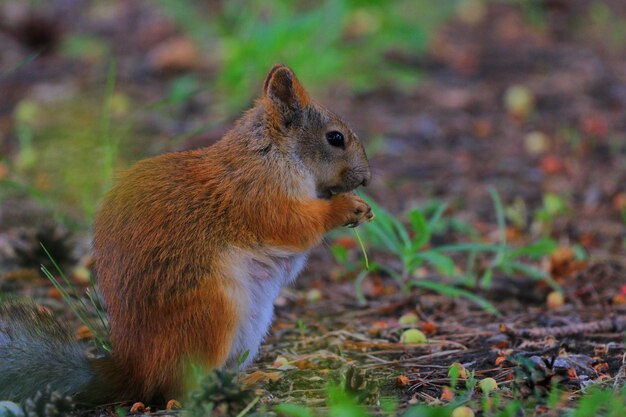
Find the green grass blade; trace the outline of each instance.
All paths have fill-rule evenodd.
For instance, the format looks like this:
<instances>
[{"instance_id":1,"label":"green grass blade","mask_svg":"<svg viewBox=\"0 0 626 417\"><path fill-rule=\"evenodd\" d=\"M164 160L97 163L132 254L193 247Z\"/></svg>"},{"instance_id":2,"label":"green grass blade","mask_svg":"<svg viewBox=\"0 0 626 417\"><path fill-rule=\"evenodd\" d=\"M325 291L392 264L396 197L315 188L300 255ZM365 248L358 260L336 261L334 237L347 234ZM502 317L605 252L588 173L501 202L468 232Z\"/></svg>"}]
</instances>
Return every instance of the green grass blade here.
<instances>
[{"instance_id":1,"label":"green grass blade","mask_svg":"<svg viewBox=\"0 0 626 417\"><path fill-rule=\"evenodd\" d=\"M445 255L438 250L430 250L419 253L417 256L421 258L431 264L441 274L445 276L452 276L455 271L455 265L453 260L449 256Z\"/></svg>"},{"instance_id":2,"label":"green grass blade","mask_svg":"<svg viewBox=\"0 0 626 417\"><path fill-rule=\"evenodd\" d=\"M61 269L44 245L40 243L42 248L52 263L54 267L65 283L64 287L59 280L42 264L41 269L44 274L58 290L70 308L93 335L99 345L107 350L110 350L106 335L103 335L94 324L92 320L89 318L90 310L76 289ZM105 330L109 327L104 327Z\"/></svg>"},{"instance_id":3,"label":"green grass blade","mask_svg":"<svg viewBox=\"0 0 626 417\"><path fill-rule=\"evenodd\" d=\"M439 251L456 252L494 252L500 250L500 245L489 244L475 243L462 243L458 244L442 245L435 248Z\"/></svg>"},{"instance_id":4,"label":"green grass blade","mask_svg":"<svg viewBox=\"0 0 626 417\"><path fill-rule=\"evenodd\" d=\"M446 284L433 281L423 280L411 280L408 284L412 287L418 287L428 289L450 297L460 297L468 299L478 305L486 311L497 316L502 316L493 305L483 298L474 294L471 292Z\"/></svg>"},{"instance_id":5,"label":"green grass blade","mask_svg":"<svg viewBox=\"0 0 626 417\"><path fill-rule=\"evenodd\" d=\"M362 270L357 276L355 280L355 293L358 303L364 306L367 302L363 289L363 284L366 277L368 276L369 272L368 270Z\"/></svg>"},{"instance_id":6,"label":"green grass blade","mask_svg":"<svg viewBox=\"0 0 626 417\"><path fill-rule=\"evenodd\" d=\"M501 200L495 188L489 187L489 192L495 208L498 227L500 238L499 245L499 249L493 262L494 265L498 265L503 260L506 249L507 244L506 233L506 226L505 215Z\"/></svg>"},{"instance_id":7,"label":"green grass blade","mask_svg":"<svg viewBox=\"0 0 626 417\"><path fill-rule=\"evenodd\" d=\"M429 230L433 230L441 219L445 211L448 207L448 204L444 202L445 203L440 203L434 213L428 221L428 226Z\"/></svg>"},{"instance_id":8,"label":"green grass blade","mask_svg":"<svg viewBox=\"0 0 626 417\"><path fill-rule=\"evenodd\" d=\"M543 238L538 241L520 248L512 249L508 250L505 255L504 260L513 260L521 257L526 256L533 259L539 259L553 252L558 246L556 242L551 239Z\"/></svg>"},{"instance_id":9,"label":"green grass blade","mask_svg":"<svg viewBox=\"0 0 626 417\"><path fill-rule=\"evenodd\" d=\"M560 285L549 276L548 274L541 270L532 266L518 262L510 262L506 264L513 270L521 273L531 278L536 280L545 281L549 285L555 290L561 292L563 291Z\"/></svg>"}]
</instances>

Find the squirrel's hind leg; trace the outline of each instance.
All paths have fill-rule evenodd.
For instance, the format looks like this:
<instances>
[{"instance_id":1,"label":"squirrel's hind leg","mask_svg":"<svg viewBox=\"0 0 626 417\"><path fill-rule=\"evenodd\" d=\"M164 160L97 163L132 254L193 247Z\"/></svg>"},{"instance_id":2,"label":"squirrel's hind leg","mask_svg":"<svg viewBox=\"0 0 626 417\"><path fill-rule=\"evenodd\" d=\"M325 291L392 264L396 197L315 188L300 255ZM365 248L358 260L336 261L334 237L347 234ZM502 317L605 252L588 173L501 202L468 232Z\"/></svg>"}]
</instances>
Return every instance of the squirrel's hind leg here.
<instances>
[{"instance_id":1,"label":"squirrel's hind leg","mask_svg":"<svg viewBox=\"0 0 626 417\"><path fill-rule=\"evenodd\" d=\"M135 376L133 383L138 387L141 398L131 399L137 401L149 401L155 398L169 399L182 397L189 388L186 384L194 382L188 373L193 365L207 370L220 367L225 363L232 345L239 319L238 309L227 290L213 276L202 281L200 286L172 299L168 300L165 306L147 305L146 320L136 318L128 323L136 324L132 330L125 329L122 338L134 337L134 340L114 340L113 344L118 350L113 352L118 362L134 369L131 374ZM157 316L159 320L148 320ZM142 322L145 327L140 327Z\"/></svg>"}]
</instances>

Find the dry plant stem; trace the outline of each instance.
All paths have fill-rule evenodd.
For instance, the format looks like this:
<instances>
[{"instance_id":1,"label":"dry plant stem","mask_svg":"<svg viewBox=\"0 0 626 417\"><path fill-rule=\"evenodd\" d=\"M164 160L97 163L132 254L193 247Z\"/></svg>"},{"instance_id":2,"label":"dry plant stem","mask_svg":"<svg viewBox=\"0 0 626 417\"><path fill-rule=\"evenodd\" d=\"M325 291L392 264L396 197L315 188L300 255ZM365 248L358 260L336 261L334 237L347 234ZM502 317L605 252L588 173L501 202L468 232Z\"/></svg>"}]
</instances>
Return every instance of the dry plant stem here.
<instances>
[{"instance_id":1,"label":"dry plant stem","mask_svg":"<svg viewBox=\"0 0 626 417\"><path fill-rule=\"evenodd\" d=\"M586 323L580 323L563 326L553 327L543 327L516 329L501 323L500 331L510 336L525 338L523 337L540 338L549 336L558 337L570 336L590 333L615 332L620 332L624 330L626 326L626 316L620 315L601 320L598 320Z\"/></svg>"},{"instance_id":2,"label":"dry plant stem","mask_svg":"<svg viewBox=\"0 0 626 417\"><path fill-rule=\"evenodd\" d=\"M365 267L366 270L369 271L369 262L367 253L364 246L363 242L357 229L353 229L354 232L364 257Z\"/></svg>"}]
</instances>

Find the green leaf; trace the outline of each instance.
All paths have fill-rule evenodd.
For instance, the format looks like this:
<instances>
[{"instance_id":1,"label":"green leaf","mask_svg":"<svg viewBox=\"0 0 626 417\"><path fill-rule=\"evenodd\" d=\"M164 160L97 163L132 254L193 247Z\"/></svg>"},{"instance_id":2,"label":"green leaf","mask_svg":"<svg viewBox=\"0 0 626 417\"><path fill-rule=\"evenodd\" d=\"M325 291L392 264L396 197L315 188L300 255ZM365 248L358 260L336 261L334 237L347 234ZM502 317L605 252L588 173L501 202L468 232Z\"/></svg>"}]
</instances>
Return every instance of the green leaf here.
<instances>
[{"instance_id":1,"label":"green leaf","mask_svg":"<svg viewBox=\"0 0 626 417\"><path fill-rule=\"evenodd\" d=\"M504 256L506 248L507 243L506 238L506 226L505 215L502 203L498 194L495 188L491 187L489 191L491 197L495 208L497 221L500 236L499 247L493 264L497 264L501 262Z\"/></svg>"},{"instance_id":2,"label":"green leaf","mask_svg":"<svg viewBox=\"0 0 626 417\"><path fill-rule=\"evenodd\" d=\"M417 256L423 259L435 267L439 273L445 276L450 276L454 275L455 269L455 265L453 260L448 256L444 254L437 250L430 250L419 253Z\"/></svg>"},{"instance_id":3,"label":"green leaf","mask_svg":"<svg viewBox=\"0 0 626 417\"><path fill-rule=\"evenodd\" d=\"M475 303L488 312L500 316L502 316L493 305L483 298L463 289L442 283L424 280L411 280L408 284L411 286L423 288L431 290L450 297L463 297Z\"/></svg>"},{"instance_id":4,"label":"green leaf","mask_svg":"<svg viewBox=\"0 0 626 417\"><path fill-rule=\"evenodd\" d=\"M379 241L376 246L382 247L390 251L398 256L402 256L403 251L399 242L394 234L389 232L383 225L382 220L381 222L382 217L376 214L376 218L371 222L365 224L365 230L374 236Z\"/></svg>"},{"instance_id":5,"label":"green leaf","mask_svg":"<svg viewBox=\"0 0 626 417\"><path fill-rule=\"evenodd\" d=\"M433 230L436 227L448 206L447 203L440 203L437 207L434 214L431 217L428 222L428 226L429 230Z\"/></svg>"},{"instance_id":6,"label":"green leaf","mask_svg":"<svg viewBox=\"0 0 626 417\"><path fill-rule=\"evenodd\" d=\"M413 252L418 250L430 241L430 230L425 218L421 212L417 209L412 209L408 214L409 219L413 230L415 234L412 242L410 247Z\"/></svg>"},{"instance_id":7,"label":"green leaf","mask_svg":"<svg viewBox=\"0 0 626 417\"><path fill-rule=\"evenodd\" d=\"M348 256L349 252L347 248L343 246L337 245L332 245L330 249L331 253L335 259L336 262L340 264L345 264L348 260Z\"/></svg>"},{"instance_id":8,"label":"green leaf","mask_svg":"<svg viewBox=\"0 0 626 417\"><path fill-rule=\"evenodd\" d=\"M363 284L365 279L369 274L369 272L374 270L378 264L372 263L369 271L364 269L358 274L355 280L355 293L357 300L361 305L366 305L367 301L364 294L363 288Z\"/></svg>"},{"instance_id":9,"label":"green leaf","mask_svg":"<svg viewBox=\"0 0 626 417\"><path fill-rule=\"evenodd\" d=\"M553 252L558 246L556 242L550 239L543 238L538 241L523 247L514 249L511 249L507 251L504 257L505 260L513 260L523 256L527 256L534 259L540 259L545 256Z\"/></svg>"},{"instance_id":10,"label":"green leaf","mask_svg":"<svg viewBox=\"0 0 626 417\"><path fill-rule=\"evenodd\" d=\"M489 289L491 285L493 276L493 269L491 268L487 268L481 278L481 287L485 289Z\"/></svg>"},{"instance_id":11,"label":"green leaf","mask_svg":"<svg viewBox=\"0 0 626 417\"><path fill-rule=\"evenodd\" d=\"M458 252L466 252L464 251L472 252L494 252L500 250L500 245L489 244L475 243L462 243L458 244L454 244L438 246L436 249L439 251Z\"/></svg>"},{"instance_id":12,"label":"green leaf","mask_svg":"<svg viewBox=\"0 0 626 417\"><path fill-rule=\"evenodd\" d=\"M366 196L361 196L370 206L375 216L374 220L365 224L365 230L371 232L391 251L398 256L403 256L404 252L403 247L403 241L404 239L400 234L403 227L394 217L379 206L372 200Z\"/></svg>"},{"instance_id":13,"label":"green leaf","mask_svg":"<svg viewBox=\"0 0 626 417\"><path fill-rule=\"evenodd\" d=\"M531 278L536 280L540 280L545 282L557 291L562 292L561 286L552 279L548 274L541 270L530 265L525 264L518 262L508 262L506 265L510 267L514 271L519 272Z\"/></svg>"},{"instance_id":14,"label":"green leaf","mask_svg":"<svg viewBox=\"0 0 626 417\"><path fill-rule=\"evenodd\" d=\"M342 387L336 386L329 386L328 391L328 400L327 400L329 407L328 417L368 417L368 414L365 408L357 403L355 398L349 395Z\"/></svg>"}]
</instances>

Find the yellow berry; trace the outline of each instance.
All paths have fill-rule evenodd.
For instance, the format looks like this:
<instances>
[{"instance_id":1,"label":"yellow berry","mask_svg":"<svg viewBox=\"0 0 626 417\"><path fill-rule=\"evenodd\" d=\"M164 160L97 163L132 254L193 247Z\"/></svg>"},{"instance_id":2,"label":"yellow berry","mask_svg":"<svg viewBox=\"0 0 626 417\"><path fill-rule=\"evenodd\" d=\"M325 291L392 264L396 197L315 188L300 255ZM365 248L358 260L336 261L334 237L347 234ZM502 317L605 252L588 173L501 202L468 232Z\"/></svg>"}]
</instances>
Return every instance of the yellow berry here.
<instances>
[{"instance_id":1,"label":"yellow berry","mask_svg":"<svg viewBox=\"0 0 626 417\"><path fill-rule=\"evenodd\" d=\"M475 415L473 411L469 407L465 406L461 406L456 408L455 408L452 413L451 417L474 417Z\"/></svg>"}]
</instances>

